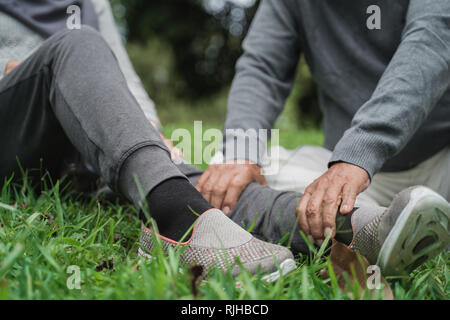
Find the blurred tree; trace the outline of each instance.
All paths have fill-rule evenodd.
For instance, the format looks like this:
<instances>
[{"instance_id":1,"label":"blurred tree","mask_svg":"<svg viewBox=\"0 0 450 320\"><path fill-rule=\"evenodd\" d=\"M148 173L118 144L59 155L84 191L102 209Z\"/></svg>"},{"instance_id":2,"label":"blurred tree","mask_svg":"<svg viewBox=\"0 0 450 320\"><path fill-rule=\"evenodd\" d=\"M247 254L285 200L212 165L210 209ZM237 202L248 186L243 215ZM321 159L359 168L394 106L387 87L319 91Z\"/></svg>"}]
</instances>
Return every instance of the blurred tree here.
<instances>
[{"instance_id":1,"label":"blurred tree","mask_svg":"<svg viewBox=\"0 0 450 320\"><path fill-rule=\"evenodd\" d=\"M129 54L147 89L155 100L160 104L164 100L176 98L193 101L210 96L229 86L234 75L236 61L242 53L241 45L259 4L257 0L110 0L117 20L128 43ZM291 99L296 107L295 115L291 120L295 118L298 125L305 126L319 126L321 121L321 113L318 103L315 84L302 58Z\"/></svg>"},{"instance_id":2,"label":"blurred tree","mask_svg":"<svg viewBox=\"0 0 450 320\"><path fill-rule=\"evenodd\" d=\"M225 85L231 82L234 72L234 65L241 52L241 42L246 33L249 24L254 14L256 6L244 7L234 0L230 1L221 0L217 1L187 0L124 0L118 1L124 8L128 41L145 45L151 38L159 38L171 44L174 60L174 68L185 85L179 85L176 94L185 97L196 98L216 92ZM248 4L255 4L255 0L247 3Z\"/></svg>"}]
</instances>

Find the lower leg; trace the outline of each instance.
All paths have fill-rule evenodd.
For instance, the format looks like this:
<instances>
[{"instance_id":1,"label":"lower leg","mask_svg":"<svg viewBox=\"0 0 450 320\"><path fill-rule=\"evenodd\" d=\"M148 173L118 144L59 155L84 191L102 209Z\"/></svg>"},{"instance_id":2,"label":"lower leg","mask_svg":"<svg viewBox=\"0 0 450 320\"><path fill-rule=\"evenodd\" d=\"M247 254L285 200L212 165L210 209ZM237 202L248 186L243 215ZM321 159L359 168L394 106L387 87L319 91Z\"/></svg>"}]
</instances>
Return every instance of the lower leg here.
<instances>
[{"instance_id":1,"label":"lower leg","mask_svg":"<svg viewBox=\"0 0 450 320\"><path fill-rule=\"evenodd\" d=\"M450 204L440 195L425 187L418 186L405 189L396 195L388 208L374 205L365 205L354 209L351 213L344 216L337 212L336 225L336 240L345 244L350 248L366 257L370 264L377 264L385 275L403 274L408 273L428 259L442 252L450 243L449 229L450 213ZM252 232L269 241L277 242L284 238L294 253L307 253L307 248L300 234L295 212L301 193L276 191L253 183L247 187L233 211L231 218L247 227L253 226Z\"/></svg>"},{"instance_id":2,"label":"lower leg","mask_svg":"<svg viewBox=\"0 0 450 320\"><path fill-rule=\"evenodd\" d=\"M284 244L289 246L294 253L304 253L308 252L308 247L300 234L300 230L295 213L302 194L289 191L278 191L266 186L262 186L256 183L252 183L244 190L230 216L232 220L246 229L252 227L251 233L258 238L276 243L282 240ZM351 218L356 209L353 212L345 216L337 214L336 225L337 225L336 240L349 245L353 239L353 235L351 223ZM195 184L203 172L192 165L186 164L181 164L177 166L189 179L192 184Z\"/></svg>"}]
</instances>

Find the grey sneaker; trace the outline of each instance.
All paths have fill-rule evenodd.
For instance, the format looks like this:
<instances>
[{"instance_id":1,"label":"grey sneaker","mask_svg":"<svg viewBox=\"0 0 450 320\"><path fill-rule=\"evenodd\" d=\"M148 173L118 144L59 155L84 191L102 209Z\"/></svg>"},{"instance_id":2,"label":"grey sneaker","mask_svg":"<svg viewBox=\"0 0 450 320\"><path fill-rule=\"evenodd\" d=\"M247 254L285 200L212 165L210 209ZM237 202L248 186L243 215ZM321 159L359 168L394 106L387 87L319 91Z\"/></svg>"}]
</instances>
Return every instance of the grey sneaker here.
<instances>
[{"instance_id":1,"label":"grey sneaker","mask_svg":"<svg viewBox=\"0 0 450 320\"><path fill-rule=\"evenodd\" d=\"M241 268L236 263L236 257L251 274L257 273L258 267L264 275L263 280L273 281L295 269L296 265L292 253L284 247L264 242L255 238L249 233L236 224L218 209L211 209L202 214L197 220L194 226L191 237L188 241L182 243L157 235L161 240L165 251L171 246L187 247L181 255L181 262L186 265L201 265L206 272L216 266L225 271L231 266L232 276L236 276L242 272ZM154 237L150 229L143 225L139 251L140 255L151 259L151 252L154 246Z\"/></svg>"},{"instance_id":2,"label":"grey sneaker","mask_svg":"<svg viewBox=\"0 0 450 320\"><path fill-rule=\"evenodd\" d=\"M428 188L421 186L415 186L398 193L388 208L359 208L352 217L352 221L354 233L354 238L350 247L365 256L371 264L375 264L380 267L383 275L401 275L408 274L421 264L445 250L450 243L450 204L440 195Z\"/></svg>"}]
</instances>

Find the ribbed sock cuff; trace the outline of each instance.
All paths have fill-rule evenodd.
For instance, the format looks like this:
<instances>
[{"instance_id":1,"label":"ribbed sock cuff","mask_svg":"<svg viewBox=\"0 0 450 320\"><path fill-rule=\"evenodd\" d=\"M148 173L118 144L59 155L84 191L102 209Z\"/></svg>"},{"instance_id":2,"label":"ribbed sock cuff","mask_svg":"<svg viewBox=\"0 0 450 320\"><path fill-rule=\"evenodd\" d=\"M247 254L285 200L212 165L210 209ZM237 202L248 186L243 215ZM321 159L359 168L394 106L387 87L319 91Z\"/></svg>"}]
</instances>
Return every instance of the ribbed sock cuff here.
<instances>
[{"instance_id":1,"label":"ribbed sock cuff","mask_svg":"<svg viewBox=\"0 0 450 320\"><path fill-rule=\"evenodd\" d=\"M158 185L148 194L147 199L149 214L156 222L160 234L175 241L179 241L193 225L199 216L206 211L213 208L202 196L189 181L183 178L171 178ZM141 215L141 220L146 221L145 215ZM184 240L190 238L190 232Z\"/></svg>"},{"instance_id":2,"label":"ribbed sock cuff","mask_svg":"<svg viewBox=\"0 0 450 320\"><path fill-rule=\"evenodd\" d=\"M129 156L123 165L120 171L119 182L119 189L137 208L141 208L142 202L149 193L155 186L168 179L176 177L187 179L177 168L171 161L169 153L161 147L155 146L146 146L137 150Z\"/></svg>"}]
</instances>

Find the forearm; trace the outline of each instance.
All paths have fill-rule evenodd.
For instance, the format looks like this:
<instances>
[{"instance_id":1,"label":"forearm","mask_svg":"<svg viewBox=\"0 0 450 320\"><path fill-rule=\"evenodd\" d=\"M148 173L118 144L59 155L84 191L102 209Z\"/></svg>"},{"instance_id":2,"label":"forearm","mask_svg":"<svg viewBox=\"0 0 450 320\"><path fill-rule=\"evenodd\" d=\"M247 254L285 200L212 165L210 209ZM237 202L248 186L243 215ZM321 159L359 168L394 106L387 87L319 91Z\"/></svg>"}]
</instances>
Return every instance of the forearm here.
<instances>
[{"instance_id":1,"label":"forearm","mask_svg":"<svg viewBox=\"0 0 450 320\"><path fill-rule=\"evenodd\" d=\"M244 53L236 65L236 75L233 81L228 104L228 111L225 126L225 160L243 158L258 163L266 145L264 134L261 141L255 133L260 129L271 129L284 106L285 101L291 90L300 53L300 42L298 38L298 27L293 12L296 8L296 3L292 1L281 1L267 0L262 2L243 45ZM249 139L250 149L259 149L257 154L245 146L245 139ZM237 129L241 130L238 132L229 132Z\"/></svg>"},{"instance_id":2,"label":"forearm","mask_svg":"<svg viewBox=\"0 0 450 320\"><path fill-rule=\"evenodd\" d=\"M448 89L450 82L450 33L448 27L450 23L450 5L444 1L436 0L432 5L426 6L429 1L417 2L412 2L402 41L370 100L360 108L353 119L351 127L344 135L335 148L330 164L340 161L348 162L359 166L365 169L371 177L380 170L386 160L400 152L428 116L434 107ZM441 7L435 6L440 1Z\"/></svg>"}]
</instances>

